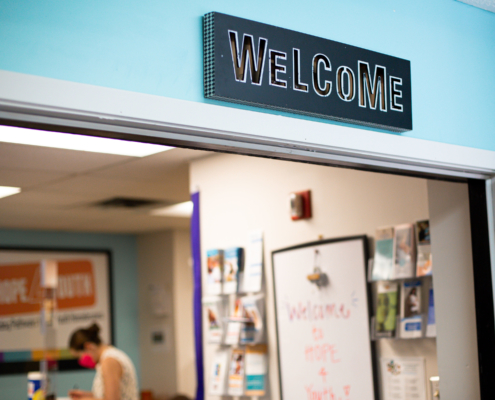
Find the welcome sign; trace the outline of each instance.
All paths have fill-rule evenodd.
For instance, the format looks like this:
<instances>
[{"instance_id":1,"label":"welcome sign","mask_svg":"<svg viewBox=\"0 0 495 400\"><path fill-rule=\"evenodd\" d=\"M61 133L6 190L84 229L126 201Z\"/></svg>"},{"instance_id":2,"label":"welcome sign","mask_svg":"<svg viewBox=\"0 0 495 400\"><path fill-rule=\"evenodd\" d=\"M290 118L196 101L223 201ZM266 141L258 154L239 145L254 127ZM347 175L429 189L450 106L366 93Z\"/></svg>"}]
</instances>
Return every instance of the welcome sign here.
<instances>
[{"instance_id":1,"label":"welcome sign","mask_svg":"<svg viewBox=\"0 0 495 400\"><path fill-rule=\"evenodd\" d=\"M412 115L410 61L321 38L219 13L214 12L204 15L204 87L205 97L220 100L296 113L385 129L400 132L412 129Z\"/></svg>"}]
</instances>

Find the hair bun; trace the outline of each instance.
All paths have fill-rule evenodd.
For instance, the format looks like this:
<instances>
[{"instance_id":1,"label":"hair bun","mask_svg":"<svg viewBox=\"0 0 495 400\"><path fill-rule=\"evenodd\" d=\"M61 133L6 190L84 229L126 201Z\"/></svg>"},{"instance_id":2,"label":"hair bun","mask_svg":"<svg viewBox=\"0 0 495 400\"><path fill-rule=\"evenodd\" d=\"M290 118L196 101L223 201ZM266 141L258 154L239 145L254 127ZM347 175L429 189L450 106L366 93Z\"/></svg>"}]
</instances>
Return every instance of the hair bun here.
<instances>
[{"instance_id":1,"label":"hair bun","mask_svg":"<svg viewBox=\"0 0 495 400\"><path fill-rule=\"evenodd\" d=\"M87 328L87 330L89 333L90 331L92 335L98 335L100 331L100 328L98 324L97 323L93 323L90 327Z\"/></svg>"}]
</instances>

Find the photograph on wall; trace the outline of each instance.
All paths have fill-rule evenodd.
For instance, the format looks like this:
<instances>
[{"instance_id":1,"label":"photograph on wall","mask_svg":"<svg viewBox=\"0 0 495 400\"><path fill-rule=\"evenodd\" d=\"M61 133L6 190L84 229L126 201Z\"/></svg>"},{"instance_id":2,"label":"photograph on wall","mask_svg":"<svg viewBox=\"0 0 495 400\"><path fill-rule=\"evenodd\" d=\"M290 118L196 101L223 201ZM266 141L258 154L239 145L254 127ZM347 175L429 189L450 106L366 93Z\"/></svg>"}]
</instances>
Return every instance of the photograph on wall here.
<instances>
[{"instance_id":1,"label":"photograph on wall","mask_svg":"<svg viewBox=\"0 0 495 400\"><path fill-rule=\"evenodd\" d=\"M76 330L95 323L99 325L102 339L105 343L112 344L112 326L109 252L63 251L32 249L14 249L2 248L0 254L0 373L19 373L33 369L39 369L39 362L47 351L52 359L58 361L58 368L62 370L79 369L77 362L70 353L68 345L71 334ZM51 325L57 332L51 343L50 348L46 348L44 337L41 332L43 327L41 314L44 292L42 285L43 270L41 264L47 264L47 260L56 265L55 274L55 295Z\"/></svg>"}]
</instances>

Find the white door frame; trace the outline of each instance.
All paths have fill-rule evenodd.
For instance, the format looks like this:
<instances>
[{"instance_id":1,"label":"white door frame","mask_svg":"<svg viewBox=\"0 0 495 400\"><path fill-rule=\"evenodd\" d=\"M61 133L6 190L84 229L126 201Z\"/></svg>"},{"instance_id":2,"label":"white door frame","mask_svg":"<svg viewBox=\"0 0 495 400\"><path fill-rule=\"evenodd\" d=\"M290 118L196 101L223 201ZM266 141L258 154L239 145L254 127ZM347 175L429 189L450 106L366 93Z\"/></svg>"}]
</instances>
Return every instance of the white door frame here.
<instances>
[{"instance_id":1,"label":"white door frame","mask_svg":"<svg viewBox=\"0 0 495 400\"><path fill-rule=\"evenodd\" d=\"M351 127L240 109L212 104L186 101L4 71L0 71L0 123L123 139L253 155L314 163L452 180L484 179L486 183L486 196L490 229L492 276L495 276L495 204L494 200L495 152L423 140Z\"/></svg>"},{"instance_id":2,"label":"white door frame","mask_svg":"<svg viewBox=\"0 0 495 400\"><path fill-rule=\"evenodd\" d=\"M241 153L390 172L414 174L431 174L453 179L486 179L495 175L495 152L441 143L350 127L216 105L167 98L5 71L0 71L0 119L16 124L34 123L81 133L160 143L176 144L181 146Z\"/></svg>"}]
</instances>

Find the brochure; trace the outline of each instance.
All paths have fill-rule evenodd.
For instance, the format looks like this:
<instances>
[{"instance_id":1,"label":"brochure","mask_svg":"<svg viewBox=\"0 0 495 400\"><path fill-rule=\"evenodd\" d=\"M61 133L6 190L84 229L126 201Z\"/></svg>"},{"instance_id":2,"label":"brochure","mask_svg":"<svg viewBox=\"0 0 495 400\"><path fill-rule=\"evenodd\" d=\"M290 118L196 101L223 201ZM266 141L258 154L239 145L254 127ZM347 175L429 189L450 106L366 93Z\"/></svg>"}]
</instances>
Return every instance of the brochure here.
<instances>
[{"instance_id":1,"label":"brochure","mask_svg":"<svg viewBox=\"0 0 495 400\"><path fill-rule=\"evenodd\" d=\"M384 228L377 228L375 236L375 252L372 273L372 280L389 280L393 278L394 264L394 227L386 227Z\"/></svg>"},{"instance_id":2,"label":"brochure","mask_svg":"<svg viewBox=\"0 0 495 400\"><path fill-rule=\"evenodd\" d=\"M375 334L376 338L393 337L395 336L397 318L398 292L398 284L396 283L383 281L377 283L377 302L375 322Z\"/></svg>"},{"instance_id":3,"label":"brochure","mask_svg":"<svg viewBox=\"0 0 495 400\"><path fill-rule=\"evenodd\" d=\"M246 264L244 269L243 278L242 292L247 293L255 293L261 291L262 286L263 266L263 231L259 230L249 232L248 239L248 244L246 258Z\"/></svg>"},{"instance_id":4,"label":"brochure","mask_svg":"<svg viewBox=\"0 0 495 400\"><path fill-rule=\"evenodd\" d=\"M244 249L239 247L225 249L224 258L223 288L223 294L235 294L238 290L238 278L239 274L243 269Z\"/></svg>"},{"instance_id":5,"label":"brochure","mask_svg":"<svg viewBox=\"0 0 495 400\"><path fill-rule=\"evenodd\" d=\"M244 375L245 355L243 349L233 349L231 357L229 374L228 383L228 394L232 396L239 396L243 395L244 389Z\"/></svg>"},{"instance_id":6,"label":"brochure","mask_svg":"<svg viewBox=\"0 0 495 400\"><path fill-rule=\"evenodd\" d=\"M256 296L246 296L241 299L242 305L244 312L244 317L250 321L248 322L244 322L240 334L240 343L245 344L260 343L264 342L264 312L265 308L264 303L264 295L258 295Z\"/></svg>"},{"instance_id":7,"label":"brochure","mask_svg":"<svg viewBox=\"0 0 495 400\"><path fill-rule=\"evenodd\" d=\"M225 299L218 296L212 297L203 298L203 308L206 315L207 331L207 342L212 343L221 344L224 340L224 335L225 331L224 326L225 324L223 320L226 314L226 308L227 310Z\"/></svg>"},{"instance_id":8,"label":"brochure","mask_svg":"<svg viewBox=\"0 0 495 400\"><path fill-rule=\"evenodd\" d=\"M223 250L216 249L212 249L207 251L207 293L211 295L216 295L222 293L222 285L223 263Z\"/></svg>"},{"instance_id":9,"label":"brochure","mask_svg":"<svg viewBox=\"0 0 495 400\"><path fill-rule=\"evenodd\" d=\"M422 337L423 327L423 318L421 312L421 287L422 285L420 280L416 280L412 281L407 281L402 283L401 294L401 305L400 338L415 338Z\"/></svg>"},{"instance_id":10,"label":"brochure","mask_svg":"<svg viewBox=\"0 0 495 400\"><path fill-rule=\"evenodd\" d=\"M417 269L416 276L426 276L432 274L432 263L431 244L429 224L429 220L424 220L416 222L417 240L417 258L416 269Z\"/></svg>"},{"instance_id":11,"label":"brochure","mask_svg":"<svg viewBox=\"0 0 495 400\"><path fill-rule=\"evenodd\" d=\"M428 307L428 314L426 332L426 336L429 337L436 337L436 324L435 315L434 298L433 283L434 282L430 281L429 291L428 296L429 294Z\"/></svg>"},{"instance_id":12,"label":"brochure","mask_svg":"<svg viewBox=\"0 0 495 400\"><path fill-rule=\"evenodd\" d=\"M227 326L226 338L225 339L225 344L234 345L240 344L239 343L240 334L244 319L243 312L243 308L241 299L236 299L234 305L234 309L229 318Z\"/></svg>"},{"instance_id":13,"label":"brochure","mask_svg":"<svg viewBox=\"0 0 495 400\"><path fill-rule=\"evenodd\" d=\"M227 393L226 386L229 356L229 349L218 349L213 358L212 370L211 371L210 378L209 395L226 395Z\"/></svg>"},{"instance_id":14,"label":"brochure","mask_svg":"<svg viewBox=\"0 0 495 400\"><path fill-rule=\"evenodd\" d=\"M245 367L246 371L246 388L245 395L250 396L264 396L266 392L267 360L267 345L255 345L253 346L247 346L246 349L245 361L246 361Z\"/></svg>"},{"instance_id":15,"label":"brochure","mask_svg":"<svg viewBox=\"0 0 495 400\"><path fill-rule=\"evenodd\" d=\"M394 279L411 278L415 277L415 271L416 267L415 260L414 231L414 225L410 224L405 224L394 227L395 237L395 252L394 275Z\"/></svg>"}]
</instances>

